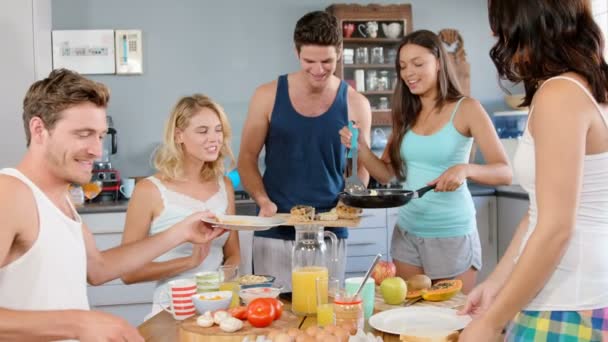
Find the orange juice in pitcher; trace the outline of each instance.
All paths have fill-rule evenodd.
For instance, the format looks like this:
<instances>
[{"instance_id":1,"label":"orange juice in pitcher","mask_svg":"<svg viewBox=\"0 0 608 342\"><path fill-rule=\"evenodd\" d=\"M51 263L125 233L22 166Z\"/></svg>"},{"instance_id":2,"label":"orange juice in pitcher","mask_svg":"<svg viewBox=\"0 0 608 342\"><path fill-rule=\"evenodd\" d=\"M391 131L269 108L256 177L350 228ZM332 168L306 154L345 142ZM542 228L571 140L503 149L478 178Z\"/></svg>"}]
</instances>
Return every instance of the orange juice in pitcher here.
<instances>
[{"instance_id":1,"label":"orange juice in pitcher","mask_svg":"<svg viewBox=\"0 0 608 342\"><path fill-rule=\"evenodd\" d=\"M325 267L310 266L296 269L292 271L292 307L293 311L302 314L309 314L316 313L317 301L317 295L316 282L317 278L328 280L328 269ZM324 289L325 294L319 294L326 298L327 296L327 286ZM319 291L323 291L322 287Z\"/></svg>"},{"instance_id":2,"label":"orange juice in pitcher","mask_svg":"<svg viewBox=\"0 0 608 342\"><path fill-rule=\"evenodd\" d=\"M292 311L298 315L316 314L317 310L318 300L317 292L320 291L319 295L325 303L327 300L327 286L329 275L328 265L335 265L337 262L337 238L334 233L326 231L321 226L309 225L295 225L296 238L292 252ZM333 252L330 261L326 254L327 246L324 240L325 236L330 239ZM321 285L317 291L317 279L324 279L322 287Z\"/></svg>"}]
</instances>

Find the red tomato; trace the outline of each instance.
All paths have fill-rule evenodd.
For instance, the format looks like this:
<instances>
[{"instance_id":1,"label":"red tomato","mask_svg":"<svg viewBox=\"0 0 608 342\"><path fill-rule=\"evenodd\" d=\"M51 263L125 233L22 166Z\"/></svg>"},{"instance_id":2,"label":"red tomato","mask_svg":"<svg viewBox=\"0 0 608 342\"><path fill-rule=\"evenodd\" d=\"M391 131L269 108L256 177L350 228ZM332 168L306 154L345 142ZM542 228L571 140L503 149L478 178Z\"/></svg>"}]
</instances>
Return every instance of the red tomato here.
<instances>
[{"instance_id":1,"label":"red tomato","mask_svg":"<svg viewBox=\"0 0 608 342\"><path fill-rule=\"evenodd\" d=\"M276 312L274 305L270 302L262 298L258 298L250 302L248 307L247 314L247 320L252 326L260 328L269 326L273 322Z\"/></svg>"},{"instance_id":2,"label":"red tomato","mask_svg":"<svg viewBox=\"0 0 608 342\"><path fill-rule=\"evenodd\" d=\"M273 305L275 309L275 315L274 320L280 319L281 316L283 311L283 303L279 300L275 298L264 298L264 299Z\"/></svg>"},{"instance_id":3,"label":"red tomato","mask_svg":"<svg viewBox=\"0 0 608 342\"><path fill-rule=\"evenodd\" d=\"M242 320L246 320L247 318L247 307L245 306L237 306L239 307L232 308L227 311L232 315L232 317Z\"/></svg>"}]
</instances>

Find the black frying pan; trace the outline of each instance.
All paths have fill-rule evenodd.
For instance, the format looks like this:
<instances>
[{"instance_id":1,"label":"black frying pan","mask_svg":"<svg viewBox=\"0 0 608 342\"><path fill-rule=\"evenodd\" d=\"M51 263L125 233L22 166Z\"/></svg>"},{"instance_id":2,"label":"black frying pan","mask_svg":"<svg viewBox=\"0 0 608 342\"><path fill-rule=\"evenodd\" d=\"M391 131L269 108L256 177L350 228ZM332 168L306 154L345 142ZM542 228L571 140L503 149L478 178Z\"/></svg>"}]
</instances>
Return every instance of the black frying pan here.
<instances>
[{"instance_id":1,"label":"black frying pan","mask_svg":"<svg viewBox=\"0 0 608 342\"><path fill-rule=\"evenodd\" d=\"M402 206L408 203L412 199L422 197L427 192L434 189L435 185L426 186L414 191L410 190L396 189L379 189L375 190L377 194L373 195L352 195L345 192L341 193L339 197L342 202L346 205L358 208L389 208Z\"/></svg>"}]
</instances>

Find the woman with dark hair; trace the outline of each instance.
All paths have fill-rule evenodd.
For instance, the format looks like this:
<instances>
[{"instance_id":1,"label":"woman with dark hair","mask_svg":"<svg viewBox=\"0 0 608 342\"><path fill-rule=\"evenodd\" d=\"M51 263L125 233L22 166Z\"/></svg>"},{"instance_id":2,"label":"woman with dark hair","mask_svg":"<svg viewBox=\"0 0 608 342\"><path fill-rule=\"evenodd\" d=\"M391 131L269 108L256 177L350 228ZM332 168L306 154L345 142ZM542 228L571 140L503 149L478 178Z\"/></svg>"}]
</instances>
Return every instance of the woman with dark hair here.
<instances>
[{"instance_id":1,"label":"woman with dark hair","mask_svg":"<svg viewBox=\"0 0 608 342\"><path fill-rule=\"evenodd\" d=\"M416 274L425 274L434 280L457 278L463 280L463 290L468 293L474 286L477 272L481 267L481 249L476 224L474 203L466 182L467 178L488 185L508 184L511 180L511 173L507 158L488 115L477 101L463 96L442 43L434 32L421 30L410 33L401 42L395 67L401 78L394 91L392 112L393 132L382 158L377 158L365 144L360 144L359 159L374 178L383 183L388 183L395 176L400 180L405 180L405 189L416 189L428 185L435 185L435 191L400 208L398 221L392 237L391 254L397 268L398 275L406 279ZM473 139L477 142L487 163L482 165L468 163ZM342 143L349 147L351 135L347 127L340 131Z\"/></svg>"},{"instance_id":2,"label":"woman with dark hair","mask_svg":"<svg viewBox=\"0 0 608 342\"><path fill-rule=\"evenodd\" d=\"M528 124L515 156L515 172L530 197L530 207L527 215L523 218L507 251L490 277L471 292L463 311L476 317L463 333L459 341L486 341L498 336L508 322L506 341L608 341L608 169L608 119L607 114L608 67L603 58L604 44L600 29L593 20L587 0L558 0L490 0L489 5L490 26L498 40L490 53L501 77L514 82L523 82L526 90L525 105L530 105Z\"/></svg>"}]
</instances>

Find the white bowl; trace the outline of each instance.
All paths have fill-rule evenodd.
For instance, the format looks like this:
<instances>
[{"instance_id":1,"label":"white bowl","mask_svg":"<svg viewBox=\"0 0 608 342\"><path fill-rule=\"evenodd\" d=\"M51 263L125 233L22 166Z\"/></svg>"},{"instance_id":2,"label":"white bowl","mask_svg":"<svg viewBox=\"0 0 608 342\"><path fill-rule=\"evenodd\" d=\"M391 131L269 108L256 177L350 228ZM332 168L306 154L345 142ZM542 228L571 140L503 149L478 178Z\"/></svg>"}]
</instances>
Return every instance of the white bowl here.
<instances>
[{"instance_id":1,"label":"white bowl","mask_svg":"<svg viewBox=\"0 0 608 342\"><path fill-rule=\"evenodd\" d=\"M277 298L280 293L281 289L276 287L256 287L252 288L248 288L240 290L239 294L245 304L247 305L252 301L257 298Z\"/></svg>"},{"instance_id":2,"label":"white bowl","mask_svg":"<svg viewBox=\"0 0 608 342\"><path fill-rule=\"evenodd\" d=\"M233 295L232 291L217 291L213 292L198 293L192 296L192 300L199 314L203 314L207 311L211 311L211 312L222 309L228 309L230 305Z\"/></svg>"}]
</instances>

